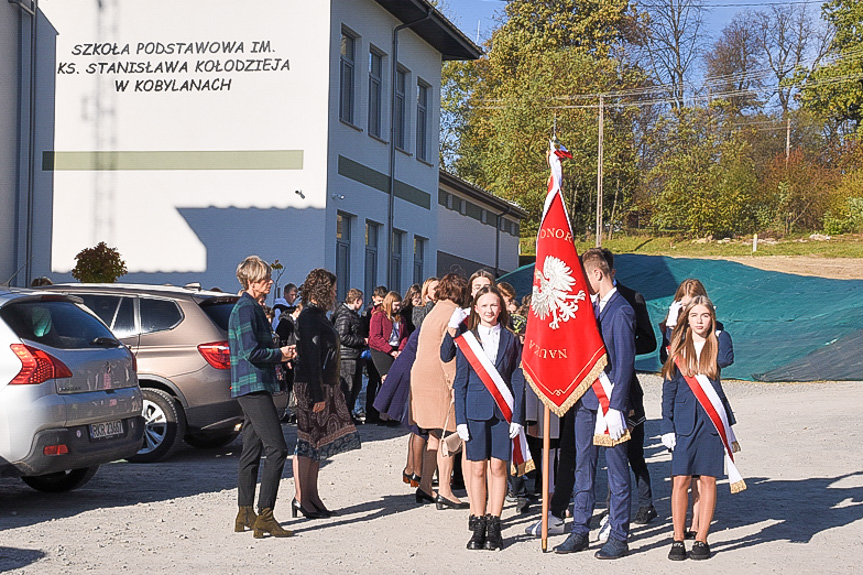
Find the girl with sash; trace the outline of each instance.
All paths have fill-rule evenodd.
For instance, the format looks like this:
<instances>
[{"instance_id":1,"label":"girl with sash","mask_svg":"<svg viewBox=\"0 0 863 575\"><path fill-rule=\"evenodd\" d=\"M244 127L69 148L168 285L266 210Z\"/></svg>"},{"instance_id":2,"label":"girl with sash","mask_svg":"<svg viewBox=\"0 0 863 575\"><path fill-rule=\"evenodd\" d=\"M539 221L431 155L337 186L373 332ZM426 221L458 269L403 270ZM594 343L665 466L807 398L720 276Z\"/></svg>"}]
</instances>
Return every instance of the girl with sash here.
<instances>
[{"instance_id":1,"label":"girl with sash","mask_svg":"<svg viewBox=\"0 0 863 575\"><path fill-rule=\"evenodd\" d=\"M672 453L672 515L674 534L669 560L685 560L687 556L684 542L686 513L688 505L688 490L692 476L699 476L700 505L698 511L698 530L689 558L697 560L709 559L710 553L707 538L716 503L716 478L723 476L723 463L727 466L733 494L746 488L733 463L733 454L739 447L731 427L736 422L720 382L720 368L733 362L733 345L728 333L717 329L714 305L706 296L694 296L683 310L671 337L669 356L662 370L663 379L661 441Z\"/></svg>"},{"instance_id":2,"label":"girl with sash","mask_svg":"<svg viewBox=\"0 0 863 575\"><path fill-rule=\"evenodd\" d=\"M513 439L518 438L516 445L516 460L522 446L527 447L523 432L524 410L524 377L520 367L521 359L521 345L517 336L508 329L509 317L502 294L495 287L487 286L480 289L475 295L468 322L468 330L456 338L456 372L453 387L457 433L465 442L466 457L471 462L468 480L471 484L470 499L472 536L467 545L468 549L500 550L503 546L500 519L507 489L508 463L513 455Z\"/></svg>"}]
</instances>

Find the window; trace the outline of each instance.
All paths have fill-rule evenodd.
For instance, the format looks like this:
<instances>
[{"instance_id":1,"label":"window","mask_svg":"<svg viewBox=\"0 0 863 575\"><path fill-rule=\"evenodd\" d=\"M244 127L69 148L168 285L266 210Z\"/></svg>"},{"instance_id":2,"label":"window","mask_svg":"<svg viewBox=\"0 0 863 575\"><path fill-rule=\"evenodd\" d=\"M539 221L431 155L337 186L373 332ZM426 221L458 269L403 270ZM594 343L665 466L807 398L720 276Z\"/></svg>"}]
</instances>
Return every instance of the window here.
<instances>
[{"instance_id":1,"label":"window","mask_svg":"<svg viewBox=\"0 0 863 575\"><path fill-rule=\"evenodd\" d=\"M424 278L424 263L425 245L427 240L418 236L414 236L414 264L413 283L422 285Z\"/></svg>"},{"instance_id":2,"label":"window","mask_svg":"<svg viewBox=\"0 0 863 575\"><path fill-rule=\"evenodd\" d=\"M128 337L137 333L134 320L134 302L132 298L106 295L86 294L79 294L86 306L92 310L112 331L117 337L122 338Z\"/></svg>"},{"instance_id":3,"label":"window","mask_svg":"<svg viewBox=\"0 0 863 575\"><path fill-rule=\"evenodd\" d=\"M383 59L381 55L372 50L369 54L369 105L368 130L370 134L379 138L381 137L382 129L382 73Z\"/></svg>"},{"instance_id":4,"label":"window","mask_svg":"<svg viewBox=\"0 0 863 575\"><path fill-rule=\"evenodd\" d=\"M351 223L352 218L349 214L337 213L336 255L337 297L339 301L343 301L349 288L350 280L350 257Z\"/></svg>"},{"instance_id":5,"label":"window","mask_svg":"<svg viewBox=\"0 0 863 575\"><path fill-rule=\"evenodd\" d=\"M404 70L398 69L396 75L395 99L394 104L394 127L395 145L398 149L405 150L406 141L405 132L406 128L406 89L407 75Z\"/></svg>"},{"instance_id":6,"label":"window","mask_svg":"<svg viewBox=\"0 0 863 575\"><path fill-rule=\"evenodd\" d=\"M182 314L175 302L166 300L143 298L140 301L141 333L143 334L168 330L179 324L182 319Z\"/></svg>"},{"instance_id":7,"label":"window","mask_svg":"<svg viewBox=\"0 0 863 575\"><path fill-rule=\"evenodd\" d=\"M353 123L354 118L353 114L354 108L354 82L355 48L355 38L346 32L342 32L340 51L340 91L339 114L340 119L346 122Z\"/></svg>"},{"instance_id":8,"label":"window","mask_svg":"<svg viewBox=\"0 0 863 575\"><path fill-rule=\"evenodd\" d=\"M378 250L380 230L380 225L366 220L365 238L364 291L366 300L371 301L371 296L376 286L378 266Z\"/></svg>"},{"instance_id":9,"label":"window","mask_svg":"<svg viewBox=\"0 0 863 575\"><path fill-rule=\"evenodd\" d=\"M391 256L391 266L389 282L390 289L401 293L402 289L401 271L403 243L404 232L399 230L394 229L393 232Z\"/></svg>"},{"instance_id":10,"label":"window","mask_svg":"<svg viewBox=\"0 0 863 575\"><path fill-rule=\"evenodd\" d=\"M107 340L114 340L114 335L94 317L70 301L34 301L6 304L0 311L0 316L19 338L60 349L87 349L103 346L95 341L98 337Z\"/></svg>"},{"instance_id":11,"label":"window","mask_svg":"<svg viewBox=\"0 0 863 575\"><path fill-rule=\"evenodd\" d=\"M428 148L428 138L429 130L428 126L429 90L429 86L422 82L419 82L417 88L416 134L416 155L420 160L429 161Z\"/></svg>"}]
</instances>

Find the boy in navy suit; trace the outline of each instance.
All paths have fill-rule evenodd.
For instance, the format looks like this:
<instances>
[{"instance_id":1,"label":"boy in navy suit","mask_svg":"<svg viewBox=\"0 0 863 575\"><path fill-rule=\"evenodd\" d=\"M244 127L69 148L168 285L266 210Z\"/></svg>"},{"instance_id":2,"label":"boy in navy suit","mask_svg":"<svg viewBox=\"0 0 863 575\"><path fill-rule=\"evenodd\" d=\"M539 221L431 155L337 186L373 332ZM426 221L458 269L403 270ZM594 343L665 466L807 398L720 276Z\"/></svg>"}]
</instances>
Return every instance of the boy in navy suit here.
<instances>
[{"instance_id":1,"label":"boy in navy suit","mask_svg":"<svg viewBox=\"0 0 863 575\"><path fill-rule=\"evenodd\" d=\"M582 259L585 273L592 293L597 296L594 309L608 357L605 374L614 386L609 398L609 409L605 417L610 438L616 441L623 436L627 428L625 417L630 408L630 387L634 374L635 342L635 314L633 309L619 293L614 285L611 270L600 248L595 248L585 252ZM554 550L558 553L569 553L586 550L588 546L589 524L595 505L595 479L598 449L594 444L597 411L600 407L599 398L591 386L575 405L576 482L574 492L573 530L568 538ZM609 539L595 555L601 559L614 559L624 556L628 551L627 541L630 517L631 490L626 443L605 448L610 496L610 517L611 531Z\"/></svg>"}]
</instances>

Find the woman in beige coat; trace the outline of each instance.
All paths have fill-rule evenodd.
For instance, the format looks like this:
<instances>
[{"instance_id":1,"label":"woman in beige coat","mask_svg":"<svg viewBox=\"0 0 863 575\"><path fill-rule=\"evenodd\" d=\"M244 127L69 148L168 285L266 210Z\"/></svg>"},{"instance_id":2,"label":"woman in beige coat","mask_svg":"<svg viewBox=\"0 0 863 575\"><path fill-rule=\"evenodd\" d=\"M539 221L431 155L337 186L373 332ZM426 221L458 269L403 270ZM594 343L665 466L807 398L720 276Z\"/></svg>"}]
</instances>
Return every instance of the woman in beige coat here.
<instances>
[{"instance_id":1,"label":"woman in beige coat","mask_svg":"<svg viewBox=\"0 0 863 575\"><path fill-rule=\"evenodd\" d=\"M455 374L455 361L442 362L440 355L440 349L451 317L456 309L465 306L469 295L466 278L456 274L448 274L440 280L437 290L438 300L423 322L419 337L416 358L411 371L411 415L417 426L429 432L428 449L423 460L423 470L420 484L416 493L417 503L436 502L439 507L459 507L464 504L453 494L450 484L454 457L443 457L438 449L439 441L443 432L455 432L455 420L452 395L452 385ZM437 497L433 495L431 486L436 456L439 484Z\"/></svg>"}]
</instances>

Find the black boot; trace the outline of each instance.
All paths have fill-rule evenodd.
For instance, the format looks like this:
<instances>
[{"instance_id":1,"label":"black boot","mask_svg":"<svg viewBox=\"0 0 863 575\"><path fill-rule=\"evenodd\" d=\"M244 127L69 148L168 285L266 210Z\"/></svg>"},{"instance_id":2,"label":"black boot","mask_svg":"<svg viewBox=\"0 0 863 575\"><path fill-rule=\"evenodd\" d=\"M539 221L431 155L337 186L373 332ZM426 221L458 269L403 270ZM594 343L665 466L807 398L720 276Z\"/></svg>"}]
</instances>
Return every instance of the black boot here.
<instances>
[{"instance_id":1,"label":"black boot","mask_svg":"<svg viewBox=\"0 0 863 575\"><path fill-rule=\"evenodd\" d=\"M503 541L501 531L501 520L499 516L486 515L487 527L487 532L484 549L493 551L496 550L501 550L503 547Z\"/></svg>"},{"instance_id":2,"label":"black boot","mask_svg":"<svg viewBox=\"0 0 863 575\"><path fill-rule=\"evenodd\" d=\"M486 541L487 516L475 517L475 521L472 527L472 536L467 545L467 549L472 550L478 550L483 549Z\"/></svg>"}]
</instances>

